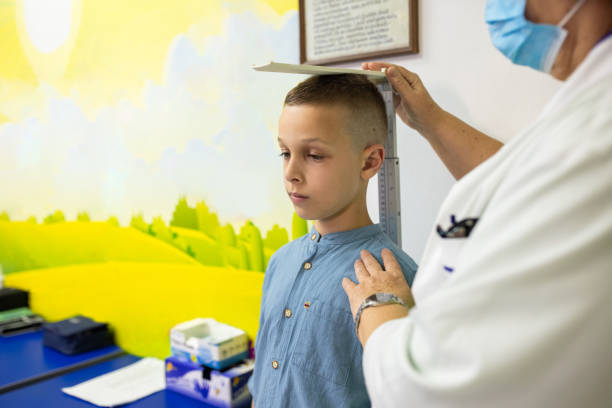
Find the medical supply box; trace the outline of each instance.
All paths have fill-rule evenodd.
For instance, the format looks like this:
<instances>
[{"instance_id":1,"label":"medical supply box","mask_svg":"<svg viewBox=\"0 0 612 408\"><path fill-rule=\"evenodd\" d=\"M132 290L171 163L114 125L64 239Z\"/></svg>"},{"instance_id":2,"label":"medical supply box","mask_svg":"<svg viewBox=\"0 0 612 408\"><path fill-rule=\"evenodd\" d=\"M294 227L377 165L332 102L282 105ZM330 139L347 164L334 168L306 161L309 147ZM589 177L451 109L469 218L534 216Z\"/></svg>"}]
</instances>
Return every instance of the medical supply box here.
<instances>
[{"instance_id":1,"label":"medical supply box","mask_svg":"<svg viewBox=\"0 0 612 408\"><path fill-rule=\"evenodd\" d=\"M19 308L24 307L29 307L29 292L20 289L14 288L5 287L0 289L0 311L5 311Z\"/></svg>"},{"instance_id":2,"label":"medical supply box","mask_svg":"<svg viewBox=\"0 0 612 408\"><path fill-rule=\"evenodd\" d=\"M13 309L6 311L0 312L0 335L4 337L37 330L40 329L45 321L41 316L34 314L28 307L20 307L22 308Z\"/></svg>"},{"instance_id":3,"label":"medical supply box","mask_svg":"<svg viewBox=\"0 0 612 408\"><path fill-rule=\"evenodd\" d=\"M47 323L43 325L43 345L57 350L65 354L76 354L109 346L114 345L114 341L113 336L106 323L102 323L96 322L89 318L80 315L67 319L52 323Z\"/></svg>"},{"instance_id":4,"label":"medical supply box","mask_svg":"<svg viewBox=\"0 0 612 408\"><path fill-rule=\"evenodd\" d=\"M248 358L248 339L245 331L226 324L218 322L211 318L197 318L179 324L172 328L170 332L171 351L173 355L217 370L221 370L244 360Z\"/></svg>"},{"instance_id":5,"label":"medical supply box","mask_svg":"<svg viewBox=\"0 0 612 408\"><path fill-rule=\"evenodd\" d=\"M214 406L226 408L249 407L251 398L247 385L248 380L253 370L254 364L253 360L247 360L226 370L214 370L186 360L176 356L170 356L165 361L166 388Z\"/></svg>"}]
</instances>

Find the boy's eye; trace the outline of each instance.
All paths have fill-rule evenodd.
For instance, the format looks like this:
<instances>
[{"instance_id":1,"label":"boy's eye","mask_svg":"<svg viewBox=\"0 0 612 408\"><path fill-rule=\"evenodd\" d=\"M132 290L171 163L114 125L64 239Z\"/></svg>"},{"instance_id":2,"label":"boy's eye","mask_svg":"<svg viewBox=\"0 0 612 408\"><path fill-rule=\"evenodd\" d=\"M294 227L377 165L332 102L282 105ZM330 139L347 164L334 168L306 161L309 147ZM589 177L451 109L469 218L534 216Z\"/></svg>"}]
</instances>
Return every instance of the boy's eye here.
<instances>
[{"instance_id":1,"label":"boy's eye","mask_svg":"<svg viewBox=\"0 0 612 408\"><path fill-rule=\"evenodd\" d=\"M290 157L290 153L286 151L282 151L284 152L281 152L279 156L284 159L288 159Z\"/></svg>"},{"instance_id":2,"label":"boy's eye","mask_svg":"<svg viewBox=\"0 0 612 408\"><path fill-rule=\"evenodd\" d=\"M322 160L324 157L320 155L314 154L310 154L307 156L313 159L313 160L318 161Z\"/></svg>"}]
</instances>

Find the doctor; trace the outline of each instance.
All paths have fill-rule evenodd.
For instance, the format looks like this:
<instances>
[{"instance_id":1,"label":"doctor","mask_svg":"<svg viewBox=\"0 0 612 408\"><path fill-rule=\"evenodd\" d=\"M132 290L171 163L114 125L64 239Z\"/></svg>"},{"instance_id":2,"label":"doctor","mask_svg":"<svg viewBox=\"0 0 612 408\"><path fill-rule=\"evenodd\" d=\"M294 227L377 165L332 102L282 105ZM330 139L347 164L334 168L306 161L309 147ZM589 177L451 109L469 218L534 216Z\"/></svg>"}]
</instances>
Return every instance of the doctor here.
<instances>
[{"instance_id":1,"label":"doctor","mask_svg":"<svg viewBox=\"0 0 612 408\"><path fill-rule=\"evenodd\" d=\"M358 282L342 281L356 319L357 333L364 346L363 364L367 387L374 407L612 407L612 0L488 0L485 14L493 44L515 64L531 66L566 82L536 121L504 146L442 110L428 94L418 76L401 67L383 63L364 63L364 69L385 70L388 78L400 96L396 110L401 119L425 137L458 181L441 207L412 288L407 285L391 252L383 252L384 268L366 251L354 265Z\"/></svg>"}]
</instances>

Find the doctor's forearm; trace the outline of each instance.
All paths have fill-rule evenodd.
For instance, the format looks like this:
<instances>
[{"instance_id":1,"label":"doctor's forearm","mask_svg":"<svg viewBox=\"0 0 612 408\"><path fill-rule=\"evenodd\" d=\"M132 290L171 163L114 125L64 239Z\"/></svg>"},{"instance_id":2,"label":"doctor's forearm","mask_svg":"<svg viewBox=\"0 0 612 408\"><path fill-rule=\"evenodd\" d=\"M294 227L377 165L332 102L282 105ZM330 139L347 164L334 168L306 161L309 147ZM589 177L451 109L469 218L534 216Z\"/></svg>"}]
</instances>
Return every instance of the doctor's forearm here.
<instances>
[{"instance_id":1,"label":"doctor's forearm","mask_svg":"<svg viewBox=\"0 0 612 408\"><path fill-rule=\"evenodd\" d=\"M441 110L436 121L429 129L420 132L429 142L437 154L454 177L458 180L498 151L503 145L502 143L477 130L453 115L445 111Z\"/></svg>"},{"instance_id":2,"label":"doctor's forearm","mask_svg":"<svg viewBox=\"0 0 612 408\"><path fill-rule=\"evenodd\" d=\"M358 337L364 347L370 336L379 326L388 321L401 318L408 315L408 309L404 306L396 304L388 304L364 309L362 313L359 325Z\"/></svg>"}]
</instances>

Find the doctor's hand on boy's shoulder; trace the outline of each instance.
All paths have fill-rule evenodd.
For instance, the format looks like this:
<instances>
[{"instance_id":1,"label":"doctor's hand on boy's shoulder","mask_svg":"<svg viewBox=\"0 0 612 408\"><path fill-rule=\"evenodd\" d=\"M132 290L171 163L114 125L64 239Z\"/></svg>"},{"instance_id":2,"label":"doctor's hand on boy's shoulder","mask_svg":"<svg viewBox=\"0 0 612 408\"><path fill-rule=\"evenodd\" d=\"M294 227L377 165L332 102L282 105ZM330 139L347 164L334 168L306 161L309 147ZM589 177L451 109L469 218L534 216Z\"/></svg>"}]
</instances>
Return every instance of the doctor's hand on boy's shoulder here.
<instances>
[{"instance_id":1,"label":"doctor's hand on boy's shoulder","mask_svg":"<svg viewBox=\"0 0 612 408\"><path fill-rule=\"evenodd\" d=\"M348 297L352 313L354 318L365 299L372 295L379 293L391 294L396 296L403 301L404 305L390 303L376 307L364 308L358 323L358 337L364 346L370 335L378 326L387 321L407 316L409 310L415 305L411 290L393 253L387 249L383 249L381 253L384 269L378 262L371 253L366 250L361 251L361 258L355 262L354 266L358 284L347 278L342 280L342 285Z\"/></svg>"}]
</instances>

